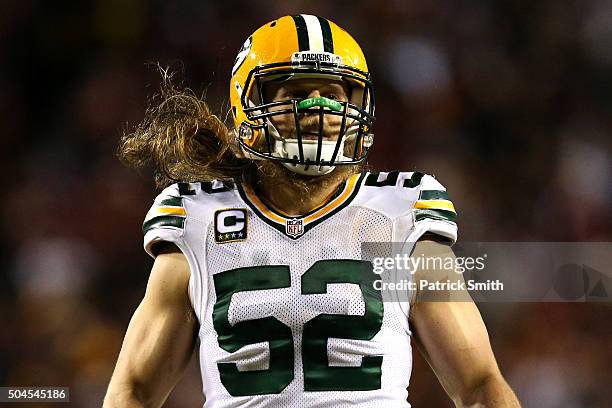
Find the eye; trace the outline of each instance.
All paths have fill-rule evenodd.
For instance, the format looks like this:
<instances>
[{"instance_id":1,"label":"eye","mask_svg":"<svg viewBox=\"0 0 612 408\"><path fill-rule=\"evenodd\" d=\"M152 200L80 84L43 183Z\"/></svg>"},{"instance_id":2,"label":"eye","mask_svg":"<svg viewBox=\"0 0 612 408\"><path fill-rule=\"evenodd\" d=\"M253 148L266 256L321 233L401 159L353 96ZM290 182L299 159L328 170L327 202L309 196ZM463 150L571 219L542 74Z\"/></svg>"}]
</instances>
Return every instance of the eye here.
<instances>
[{"instance_id":1,"label":"eye","mask_svg":"<svg viewBox=\"0 0 612 408\"><path fill-rule=\"evenodd\" d=\"M285 93L285 97L288 99L303 99L308 95L303 91L296 90L294 91L286 91Z\"/></svg>"},{"instance_id":2,"label":"eye","mask_svg":"<svg viewBox=\"0 0 612 408\"><path fill-rule=\"evenodd\" d=\"M329 92L324 95L326 98L331 99L335 101L339 101L342 102L347 101L347 96L342 93L333 92Z\"/></svg>"}]
</instances>

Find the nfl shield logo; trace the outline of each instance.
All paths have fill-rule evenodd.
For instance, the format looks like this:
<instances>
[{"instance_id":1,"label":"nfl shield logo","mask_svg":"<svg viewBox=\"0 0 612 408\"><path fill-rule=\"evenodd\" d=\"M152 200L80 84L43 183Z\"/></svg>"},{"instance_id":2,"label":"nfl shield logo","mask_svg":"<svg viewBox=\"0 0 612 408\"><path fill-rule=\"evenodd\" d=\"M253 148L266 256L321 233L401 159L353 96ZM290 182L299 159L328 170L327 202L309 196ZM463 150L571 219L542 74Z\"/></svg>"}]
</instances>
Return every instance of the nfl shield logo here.
<instances>
[{"instance_id":1,"label":"nfl shield logo","mask_svg":"<svg viewBox=\"0 0 612 408\"><path fill-rule=\"evenodd\" d=\"M302 235L304 231L303 230L303 220L294 218L295 219L290 219L286 220L286 234L290 236L295 237Z\"/></svg>"}]
</instances>

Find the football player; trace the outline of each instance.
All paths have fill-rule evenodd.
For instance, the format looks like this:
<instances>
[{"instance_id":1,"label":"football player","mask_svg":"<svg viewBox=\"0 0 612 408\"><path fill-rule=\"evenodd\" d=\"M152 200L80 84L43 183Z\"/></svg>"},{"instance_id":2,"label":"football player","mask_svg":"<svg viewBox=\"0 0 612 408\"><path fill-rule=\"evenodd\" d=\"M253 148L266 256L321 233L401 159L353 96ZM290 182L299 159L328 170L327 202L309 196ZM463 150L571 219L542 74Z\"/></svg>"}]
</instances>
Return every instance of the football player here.
<instances>
[{"instance_id":1,"label":"football player","mask_svg":"<svg viewBox=\"0 0 612 408\"><path fill-rule=\"evenodd\" d=\"M374 100L372 81L362 50L348 33L329 20L311 15L284 16L262 26L246 40L234 63L229 87L234 129L230 132L197 96L166 85L160 102L148 110L146 120L122 141L121 157L136 167L152 159L158 171L158 183L166 187L155 200L144 222L144 248L155 260L144 297L131 320L105 400L105 407L160 407L180 377L197 343L206 407L409 407L407 390L411 371L411 339L415 340L456 406L517 407L518 401L498 370L480 314L472 302L424 302L418 292L402 300L384 301L370 262L362 257L362 244L369 242L412 242L419 253L448 255L458 235L454 208L444 187L433 177L419 172L368 172L361 169L373 142Z\"/></svg>"}]
</instances>

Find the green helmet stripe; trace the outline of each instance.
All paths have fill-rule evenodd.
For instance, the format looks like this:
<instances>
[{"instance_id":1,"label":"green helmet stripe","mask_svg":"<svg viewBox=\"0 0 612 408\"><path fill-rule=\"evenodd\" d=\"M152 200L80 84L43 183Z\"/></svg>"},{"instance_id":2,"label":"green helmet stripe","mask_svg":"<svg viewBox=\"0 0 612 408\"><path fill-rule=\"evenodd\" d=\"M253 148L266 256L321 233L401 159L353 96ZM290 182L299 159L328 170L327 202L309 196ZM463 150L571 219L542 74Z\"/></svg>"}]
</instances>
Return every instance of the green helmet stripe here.
<instances>
[{"instance_id":1,"label":"green helmet stripe","mask_svg":"<svg viewBox=\"0 0 612 408\"><path fill-rule=\"evenodd\" d=\"M299 51L306 51L310 49L310 45L308 31L304 18L300 15L294 15L292 17L296 26L299 47Z\"/></svg>"},{"instance_id":2,"label":"green helmet stripe","mask_svg":"<svg viewBox=\"0 0 612 408\"><path fill-rule=\"evenodd\" d=\"M325 18L317 17L320 24L323 37L324 47L324 51L327 52L333 53L334 51L333 38L331 29L329 21Z\"/></svg>"}]
</instances>

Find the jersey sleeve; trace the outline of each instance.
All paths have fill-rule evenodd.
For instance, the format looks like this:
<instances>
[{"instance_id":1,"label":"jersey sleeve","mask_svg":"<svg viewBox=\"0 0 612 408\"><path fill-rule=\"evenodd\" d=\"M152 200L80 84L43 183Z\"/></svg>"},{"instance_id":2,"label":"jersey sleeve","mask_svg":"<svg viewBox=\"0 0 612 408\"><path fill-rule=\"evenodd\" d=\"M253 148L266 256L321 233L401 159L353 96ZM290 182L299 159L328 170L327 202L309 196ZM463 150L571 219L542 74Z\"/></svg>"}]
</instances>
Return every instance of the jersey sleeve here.
<instances>
[{"instance_id":1,"label":"jersey sleeve","mask_svg":"<svg viewBox=\"0 0 612 408\"><path fill-rule=\"evenodd\" d=\"M187 217L187 212L182 199L175 184L163 190L156 198L153 203L145 218L142 228L144 236L144 249L152 258L156 257L160 242L169 242L175 244L182 250L186 247L184 236Z\"/></svg>"},{"instance_id":2,"label":"jersey sleeve","mask_svg":"<svg viewBox=\"0 0 612 408\"><path fill-rule=\"evenodd\" d=\"M415 202L412 210L413 226L406 241L411 242L417 242L424 234L429 233L438 235L447 240L451 245L455 243L457 239L458 228L456 222L456 211L452 202L449 197L445 187L433 177L429 175L423 175L420 181L418 198Z\"/></svg>"},{"instance_id":3,"label":"jersey sleeve","mask_svg":"<svg viewBox=\"0 0 612 408\"><path fill-rule=\"evenodd\" d=\"M189 288L189 297L197 318L201 320L206 302L207 287L206 268L201 255L203 251L197 249L204 247L205 234L201 233L205 228L204 223L197 217L188 213L196 211L194 202L189 200L190 194L180 194L180 183L165 188L156 198L146 216L142 227L144 235L144 249L151 257L155 258L159 251L160 243L166 242L175 244L181 251L187 260L190 269Z\"/></svg>"}]
</instances>

